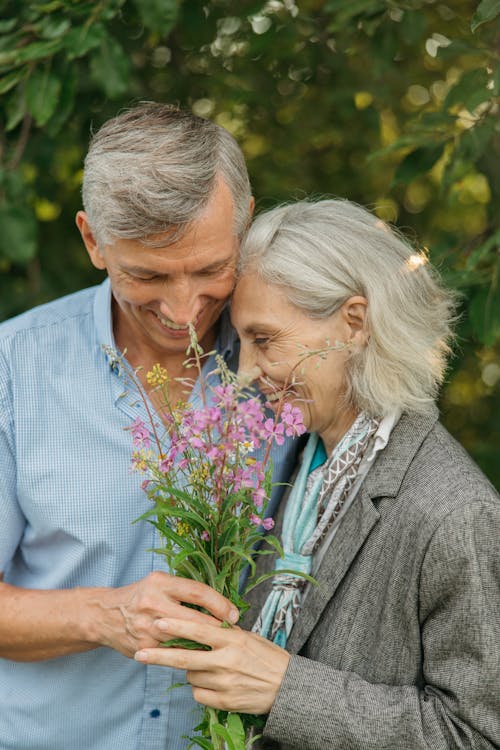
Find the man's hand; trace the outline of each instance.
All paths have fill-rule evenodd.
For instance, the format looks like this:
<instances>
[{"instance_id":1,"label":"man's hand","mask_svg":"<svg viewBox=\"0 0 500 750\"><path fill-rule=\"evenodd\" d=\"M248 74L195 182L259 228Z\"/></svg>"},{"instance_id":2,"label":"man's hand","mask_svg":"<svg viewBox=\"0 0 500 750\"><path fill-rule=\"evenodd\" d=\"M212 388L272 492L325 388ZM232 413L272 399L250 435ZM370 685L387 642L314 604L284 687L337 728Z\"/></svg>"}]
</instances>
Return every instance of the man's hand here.
<instances>
[{"instance_id":1,"label":"man's hand","mask_svg":"<svg viewBox=\"0 0 500 750\"><path fill-rule=\"evenodd\" d=\"M240 615L229 601L206 585L160 572L154 572L138 582L120 588L80 588L60 590L38 590L18 588L0 581L0 657L20 661L39 661L91 650L103 645L112 648L131 658L138 649L155 646L167 638L157 624L159 618L172 616L186 619L204 626L226 620L235 623ZM181 605L191 603L204 608L211 616Z\"/></svg>"},{"instance_id":2,"label":"man's hand","mask_svg":"<svg viewBox=\"0 0 500 750\"><path fill-rule=\"evenodd\" d=\"M158 646L159 642L166 640L167 636L158 626L157 621L164 617L181 618L197 624L202 628L208 625L217 626L224 620L235 624L239 618L239 612L228 600L208 586L201 583L159 572L153 572L145 578L135 583L121 588L97 590L89 610L90 614L89 627L91 638L101 645L110 647L131 658L139 649ZM184 603L195 604L212 613L213 617L181 604Z\"/></svg>"},{"instance_id":3,"label":"man's hand","mask_svg":"<svg viewBox=\"0 0 500 750\"><path fill-rule=\"evenodd\" d=\"M291 656L283 649L258 635L236 628L225 628L218 624L203 624L187 619L177 620L170 618L157 622L156 627L162 631L165 638L185 637L210 646L212 651L191 650L176 648L149 648L138 652L135 657L138 661L187 670L187 678L193 689L193 696L196 701L210 707L230 711L257 714L269 713L281 684Z\"/></svg>"}]
</instances>

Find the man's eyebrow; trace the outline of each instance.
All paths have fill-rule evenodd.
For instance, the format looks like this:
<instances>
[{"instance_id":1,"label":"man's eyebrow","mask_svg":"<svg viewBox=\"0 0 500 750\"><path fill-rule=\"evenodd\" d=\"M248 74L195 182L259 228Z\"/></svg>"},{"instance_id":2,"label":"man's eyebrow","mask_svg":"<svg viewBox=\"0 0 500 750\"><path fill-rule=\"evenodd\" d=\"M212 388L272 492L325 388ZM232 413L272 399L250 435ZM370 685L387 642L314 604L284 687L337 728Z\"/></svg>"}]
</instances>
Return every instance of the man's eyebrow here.
<instances>
[{"instance_id":1,"label":"man's eyebrow","mask_svg":"<svg viewBox=\"0 0 500 750\"><path fill-rule=\"evenodd\" d=\"M156 276L167 276L170 274L160 272L160 271L149 268L134 265L132 266L126 266L121 266L122 270L132 274ZM215 271L235 264L232 258L228 256L228 258L215 261L194 271L195 274L209 271Z\"/></svg>"}]
</instances>

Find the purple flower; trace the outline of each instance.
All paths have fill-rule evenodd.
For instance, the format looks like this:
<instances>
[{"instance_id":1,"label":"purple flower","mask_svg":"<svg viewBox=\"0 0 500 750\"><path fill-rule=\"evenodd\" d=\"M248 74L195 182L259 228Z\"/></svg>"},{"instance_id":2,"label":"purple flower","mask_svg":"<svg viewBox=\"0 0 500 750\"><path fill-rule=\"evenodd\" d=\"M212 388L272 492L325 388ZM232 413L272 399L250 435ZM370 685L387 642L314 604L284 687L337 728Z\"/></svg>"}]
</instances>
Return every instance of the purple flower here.
<instances>
[{"instance_id":1,"label":"purple flower","mask_svg":"<svg viewBox=\"0 0 500 750\"><path fill-rule=\"evenodd\" d=\"M252 497L255 507L260 510L262 508L264 500L266 499L266 491L261 487L252 492Z\"/></svg>"},{"instance_id":2,"label":"purple flower","mask_svg":"<svg viewBox=\"0 0 500 750\"><path fill-rule=\"evenodd\" d=\"M138 417L134 421L128 428L132 433L133 443L134 447L139 448L143 448L148 449L150 446L150 432L143 421Z\"/></svg>"},{"instance_id":3,"label":"purple flower","mask_svg":"<svg viewBox=\"0 0 500 750\"><path fill-rule=\"evenodd\" d=\"M280 416L281 421L285 426L285 434L290 437L301 435L306 431L303 421L302 413L298 407L294 407L288 403L284 403Z\"/></svg>"},{"instance_id":4,"label":"purple flower","mask_svg":"<svg viewBox=\"0 0 500 750\"><path fill-rule=\"evenodd\" d=\"M263 528L267 531L272 529L273 528L274 528L275 523L273 519L270 517L266 517L268 518L263 519L262 524Z\"/></svg>"},{"instance_id":5,"label":"purple flower","mask_svg":"<svg viewBox=\"0 0 500 750\"><path fill-rule=\"evenodd\" d=\"M277 445L281 445L284 443L284 439L285 425L281 422L275 423L274 419L267 419L264 423L264 428L266 432L266 439L274 438Z\"/></svg>"}]
</instances>

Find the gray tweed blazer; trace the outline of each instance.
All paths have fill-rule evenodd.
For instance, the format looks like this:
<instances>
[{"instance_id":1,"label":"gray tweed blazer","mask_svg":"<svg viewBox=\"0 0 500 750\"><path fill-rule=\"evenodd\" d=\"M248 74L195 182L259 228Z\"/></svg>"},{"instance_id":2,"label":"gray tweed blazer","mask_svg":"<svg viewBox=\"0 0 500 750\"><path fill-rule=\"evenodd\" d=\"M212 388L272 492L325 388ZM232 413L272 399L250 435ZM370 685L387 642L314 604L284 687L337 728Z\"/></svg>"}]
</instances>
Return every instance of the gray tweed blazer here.
<instances>
[{"instance_id":1,"label":"gray tweed blazer","mask_svg":"<svg viewBox=\"0 0 500 750\"><path fill-rule=\"evenodd\" d=\"M500 746L500 502L497 493L461 447L437 421L437 410L432 416L403 415L345 515L317 573L318 587L312 587L286 646L292 656L277 698L267 719L262 740L253 747L310 750L492 750ZM250 592L252 608L246 615L243 626L251 626L271 586L268 581ZM273 556L261 556L258 573L273 567ZM285 495L276 518L279 530L286 501Z\"/></svg>"}]
</instances>

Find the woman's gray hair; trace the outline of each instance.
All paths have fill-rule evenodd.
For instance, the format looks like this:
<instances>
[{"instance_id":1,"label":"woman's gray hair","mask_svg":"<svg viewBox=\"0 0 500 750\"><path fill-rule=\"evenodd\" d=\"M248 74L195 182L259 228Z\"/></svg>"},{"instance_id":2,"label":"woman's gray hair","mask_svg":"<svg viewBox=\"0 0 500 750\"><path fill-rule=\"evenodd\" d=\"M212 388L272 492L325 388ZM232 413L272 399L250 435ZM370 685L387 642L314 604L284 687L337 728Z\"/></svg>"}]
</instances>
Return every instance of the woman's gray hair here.
<instances>
[{"instance_id":1,"label":"woman's gray hair","mask_svg":"<svg viewBox=\"0 0 500 750\"><path fill-rule=\"evenodd\" d=\"M210 198L218 177L222 178L232 194L235 214L235 235L242 236L248 224L251 189L243 154L235 139L223 128L217 124L171 105L145 102L106 122L92 137L85 161L82 193L84 206L91 227L99 244L105 244L116 238L145 239L157 234L166 233L169 241L175 241L200 214Z\"/></svg>"},{"instance_id":2,"label":"woman's gray hair","mask_svg":"<svg viewBox=\"0 0 500 750\"><path fill-rule=\"evenodd\" d=\"M283 288L290 302L314 318L330 317L350 297L360 295L368 299L366 329L369 338L366 348L352 353L347 362L347 396L349 403L373 416L382 416L396 409L426 412L431 408L445 373L456 303L454 294L444 289L424 253L417 251L397 232L365 209L347 200L323 200L316 202L300 202L279 207L259 215L252 225L241 247L239 273L254 272L267 282Z\"/></svg>"}]
</instances>

